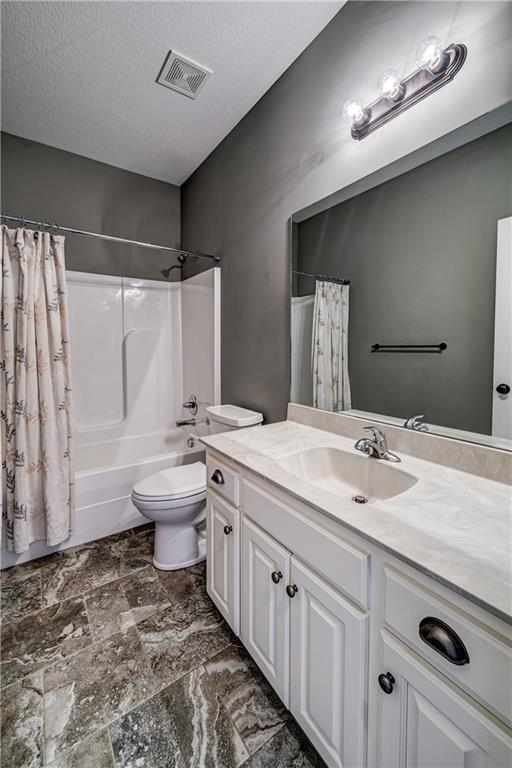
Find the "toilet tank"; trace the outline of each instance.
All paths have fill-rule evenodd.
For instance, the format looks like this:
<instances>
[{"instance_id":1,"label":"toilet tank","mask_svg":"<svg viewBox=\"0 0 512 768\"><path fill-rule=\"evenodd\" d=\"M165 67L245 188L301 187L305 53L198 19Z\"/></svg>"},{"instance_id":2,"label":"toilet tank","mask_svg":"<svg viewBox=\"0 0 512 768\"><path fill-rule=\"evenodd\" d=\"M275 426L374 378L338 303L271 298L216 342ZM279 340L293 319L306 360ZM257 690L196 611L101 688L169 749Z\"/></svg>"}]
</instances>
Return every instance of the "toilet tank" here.
<instances>
[{"instance_id":1,"label":"toilet tank","mask_svg":"<svg viewBox=\"0 0 512 768\"><path fill-rule=\"evenodd\" d=\"M263 420L263 416L261 413L229 404L225 405L210 406L206 408L207 415L210 421L210 431L212 434L234 430L261 424Z\"/></svg>"}]
</instances>

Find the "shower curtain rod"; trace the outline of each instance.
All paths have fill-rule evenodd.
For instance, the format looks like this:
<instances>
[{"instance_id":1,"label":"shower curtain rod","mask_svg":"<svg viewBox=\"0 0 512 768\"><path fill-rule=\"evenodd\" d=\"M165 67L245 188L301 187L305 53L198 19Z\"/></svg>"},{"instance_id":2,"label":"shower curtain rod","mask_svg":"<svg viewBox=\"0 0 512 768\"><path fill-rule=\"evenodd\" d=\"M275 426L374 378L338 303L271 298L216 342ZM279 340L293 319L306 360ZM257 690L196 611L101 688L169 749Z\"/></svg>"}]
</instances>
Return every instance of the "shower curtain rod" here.
<instances>
[{"instance_id":1,"label":"shower curtain rod","mask_svg":"<svg viewBox=\"0 0 512 768\"><path fill-rule=\"evenodd\" d=\"M1 220L16 222L23 227L27 225L35 226L40 229L44 229L91 237L121 244L134 246L175 253L180 255L207 258L219 262L221 257L194 251L138 241L97 233L66 227L40 220L34 220L22 217L8 215L0 213Z\"/></svg>"},{"instance_id":2,"label":"shower curtain rod","mask_svg":"<svg viewBox=\"0 0 512 768\"><path fill-rule=\"evenodd\" d=\"M300 271L296 270L292 270L292 274L295 274L303 276L312 278L317 280L321 280L329 282L338 283L344 285L350 285L350 280L340 278L332 276L321 274L314 274Z\"/></svg>"}]
</instances>

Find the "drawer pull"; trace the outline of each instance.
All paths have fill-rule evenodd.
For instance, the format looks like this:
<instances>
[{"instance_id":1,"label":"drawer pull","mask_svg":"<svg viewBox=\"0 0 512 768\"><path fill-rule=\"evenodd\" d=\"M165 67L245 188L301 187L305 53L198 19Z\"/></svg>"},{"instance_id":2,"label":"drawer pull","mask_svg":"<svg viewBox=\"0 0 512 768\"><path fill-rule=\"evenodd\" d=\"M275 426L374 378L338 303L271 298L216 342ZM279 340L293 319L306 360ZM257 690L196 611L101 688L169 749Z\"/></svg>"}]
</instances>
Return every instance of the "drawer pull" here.
<instances>
[{"instance_id":1,"label":"drawer pull","mask_svg":"<svg viewBox=\"0 0 512 768\"><path fill-rule=\"evenodd\" d=\"M295 585L286 585L286 590L288 597L293 598L297 592L298 590L297 586Z\"/></svg>"},{"instance_id":2,"label":"drawer pull","mask_svg":"<svg viewBox=\"0 0 512 768\"><path fill-rule=\"evenodd\" d=\"M389 694L393 693L393 688L395 683L395 679L392 674L388 672L389 673L383 673L378 676L378 682L380 687L384 693Z\"/></svg>"},{"instance_id":3,"label":"drawer pull","mask_svg":"<svg viewBox=\"0 0 512 768\"><path fill-rule=\"evenodd\" d=\"M272 571L271 577L272 581L276 584L278 584L281 579L283 578L282 572L278 571L274 571L273 573Z\"/></svg>"},{"instance_id":4,"label":"drawer pull","mask_svg":"<svg viewBox=\"0 0 512 768\"><path fill-rule=\"evenodd\" d=\"M211 480L215 483L219 485L225 484L224 483L224 478L222 472L218 469L216 469L213 473L211 477Z\"/></svg>"},{"instance_id":5,"label":"drawer pull","mask_svg":"<svg viewBox=\"0 0 512 768\"><path fill-rule=\"evenodd\" d=\"M451 627L441 620L433 617L426 617L419 623L419 636L423 641L450 662L456 665L461 666L470 662L468 653L464 644L457 634Z\"/></svg>"},{"instance_id":6,"label":"drawer pull","mask_svg":"<svg viewBox=\"0 0 512 768\"><path fill-rule=\"evenodd\" d=\"M224 527L224 531L225 535L229 535L232 531L233 530L232 526L228 525L225 525Z\"/></svg>"}]
</instances>

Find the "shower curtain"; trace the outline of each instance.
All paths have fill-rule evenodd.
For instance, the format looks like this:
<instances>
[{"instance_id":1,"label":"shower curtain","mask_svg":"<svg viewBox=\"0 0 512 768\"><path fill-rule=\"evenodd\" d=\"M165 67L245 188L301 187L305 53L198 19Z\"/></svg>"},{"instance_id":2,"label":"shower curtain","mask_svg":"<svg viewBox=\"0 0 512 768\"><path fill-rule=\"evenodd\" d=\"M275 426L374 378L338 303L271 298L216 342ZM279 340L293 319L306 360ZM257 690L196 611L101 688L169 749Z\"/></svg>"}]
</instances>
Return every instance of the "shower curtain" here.
<instances>
[{"instance_id":1,"label":"shower curtain","mask_svg":"<svg viewBox=\"0 0 512 768\"><path fill-rule=\"evenodd\" d=\"M45 539L49 547L58 544L70 535L74 505L74 483L71 423L69 342L63 237L22 229L12 230L2 225L0 296L1 300L0 357L0 415L2 462L2 535L8 550L20 553L26 550L33 541Z\"/></svg>"},{"instance_id":2,"label":"shower curtain","mask_svg":"<svg viewBox=\"0 0 512 768\"><path fill-rule=\"evenodd\" d=\"M327 281L317 281L313 317L312 356L313 390L313 405L324 410L335 411L343 411L351 408L351 398L348 368L348 331L349 309L349 286Z\"/></svg>"}]
</instances>

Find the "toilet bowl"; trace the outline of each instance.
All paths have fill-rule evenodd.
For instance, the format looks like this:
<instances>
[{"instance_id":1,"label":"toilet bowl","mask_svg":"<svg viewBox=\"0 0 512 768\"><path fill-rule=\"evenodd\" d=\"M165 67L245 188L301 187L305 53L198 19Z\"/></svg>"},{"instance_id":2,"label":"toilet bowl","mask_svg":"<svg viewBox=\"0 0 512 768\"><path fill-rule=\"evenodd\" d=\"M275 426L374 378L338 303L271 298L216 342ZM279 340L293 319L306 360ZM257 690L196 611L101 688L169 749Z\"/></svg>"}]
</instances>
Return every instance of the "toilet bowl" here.
<instances>
[{"instance_id":1,"label":"toilet bowl","mask_svg":"<svg viewBox=\"0 0 512 768\"><path fill-rule=\"evenodd\" d=\"M201 461L196 463L171 468L154 474L135 484L132 491L132 502L142 515L155 522L155 534L153 563L156 568L163 570L176 570L193 565L205 559L206 553L205 525L206 511L206 467Z\"/></svg>"},{"instance_id":2,"label":"toilet bowl","mask_svg":"<svg viewBox=\"0 0 512 768\"><path fill-rule=\"evenodd\" d=\"M160 570L175 570L194 565L206 558L206 466L201 461L188 465L173 467L154 474L140 481L134 485L131 496L133 504L144 517L155 522L155 535L153 565ZM232 405L206 407L212 433L235 430L241 428L258 425L264 420L262 414Z\"/></svg>"}]
</instances>

